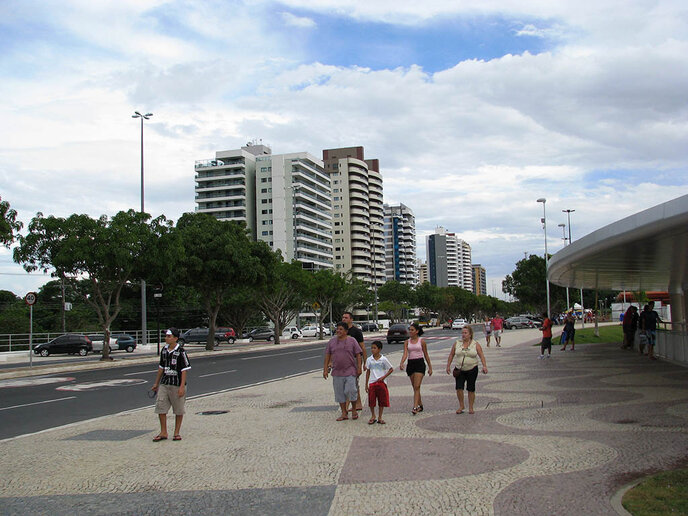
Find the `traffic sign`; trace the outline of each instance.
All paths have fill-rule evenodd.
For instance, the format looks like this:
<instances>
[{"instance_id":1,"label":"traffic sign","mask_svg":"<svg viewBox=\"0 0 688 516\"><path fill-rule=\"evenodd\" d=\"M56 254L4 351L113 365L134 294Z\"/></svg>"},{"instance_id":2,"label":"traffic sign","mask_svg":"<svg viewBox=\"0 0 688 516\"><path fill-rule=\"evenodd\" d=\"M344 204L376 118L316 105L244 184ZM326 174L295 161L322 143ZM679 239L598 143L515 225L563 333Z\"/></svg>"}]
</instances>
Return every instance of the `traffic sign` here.
<instances>
[{"instance_id":1,"label":"traffic sign","mask_svg":"<svg viewBox=\"0 0 688 516\"><path fill-rule=\"evenodd\" d=\"M37 294L34 292L29 292L25 297L25 301L27 305L31 306L35 304L37 300Z\"/></svg>"},{"instance_id":2,"label":"traffic sign","mask_svg":"<svg viewBox=\"0 0 688 516\"><path fill-rule=\"evenodd\" d=\"M313 309L315 310L319 310L320 308L320 304L318 302L314 302L312 305Z\"/></svg>"}]
</instances>

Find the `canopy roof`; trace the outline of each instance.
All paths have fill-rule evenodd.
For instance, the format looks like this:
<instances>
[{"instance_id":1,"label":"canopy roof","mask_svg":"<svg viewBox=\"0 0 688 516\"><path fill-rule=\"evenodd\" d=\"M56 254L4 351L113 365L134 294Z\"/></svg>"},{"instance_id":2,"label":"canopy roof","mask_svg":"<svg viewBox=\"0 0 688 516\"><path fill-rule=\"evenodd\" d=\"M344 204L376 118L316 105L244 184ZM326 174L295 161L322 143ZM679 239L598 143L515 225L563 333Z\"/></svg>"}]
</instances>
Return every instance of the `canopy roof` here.
<instances>
[{"instance_id":1,"label":"canopy roof","mask_svg":"<svg viewBox=\"0 0 688 516\"><path fill-rule=\"evenodd\" d=\"M578 288L641 291L657 290L681 293L688 290L688 194L633 215L602 228L572 243L558 252L549 260L548 281L558 285Z\"/></svg>"}]
</instances>

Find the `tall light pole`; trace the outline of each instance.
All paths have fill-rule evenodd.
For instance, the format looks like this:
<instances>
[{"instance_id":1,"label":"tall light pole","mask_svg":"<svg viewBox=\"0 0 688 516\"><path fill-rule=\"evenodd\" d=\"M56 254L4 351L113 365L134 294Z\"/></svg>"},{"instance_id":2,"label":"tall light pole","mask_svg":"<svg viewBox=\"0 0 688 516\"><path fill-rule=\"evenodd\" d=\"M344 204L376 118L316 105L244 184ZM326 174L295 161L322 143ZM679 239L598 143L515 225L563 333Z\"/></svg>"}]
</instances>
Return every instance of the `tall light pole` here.
<instances>
[{"instance_id":1,"label":"tall light pole","mask_svg":"<svg viewBox=\"0 0 688 516\"><path fill-rule=\"evenodd\" d=\"M141 136L140 140L141 144L141 190L140 194L141 198L141 213L145 213L144 204L144 155L143 132L143 121L148 119L154 115L151 113L142 114L136 110L132 118L140 118L141 122ZM141 281L141 309L142 331L141 345L147 344L147 317L146 294L146 283L143 278Z\"/></svg>"},{"instance_id":2,"label":"tall light pole","mask_svg":"<svg viewBox=\"0 0 688 516\"><path fill-rule=\"evenodd\" d=\"M561 211L567 214L568 229L569 237L569 244L573 243L572 242L571 231L570 214L576 210L566 209ZM584 309L583 290L581 286L580 291L581 304L582 326L584 329L584 324L585 316Z\"/></svg>"},{"instance_id":3,"label":"tall light pole","mask_svg":"<svg viewBox=\"0 0 688 516\"><path fill-rule=\"evenodd\" d=\"M547 275L548 271L548 262L549 264L548 255L547 241L546 220L546 198L540 198L536 201L543 204L543 216L542 220L544 232L545 246L545 254L546 276L546 284L547 306L547 316L550 317L550 290L549 283Z\"/></svg>"},{"instance_id":4,"label":"tall light pole","mask_svg":"<svg viewBox=\"0 0 688 516\"><path fill-rule=\"evenodd\" d=\"M566 228L566 224L560 223L562 224L558 224L558 227L561 227L563 236L562 238L564 242L564 247L568 246L567 245ZM569 288L567 285L566 289L567 311L568 311L570 307Z\"/></svg>"}]
</instances>

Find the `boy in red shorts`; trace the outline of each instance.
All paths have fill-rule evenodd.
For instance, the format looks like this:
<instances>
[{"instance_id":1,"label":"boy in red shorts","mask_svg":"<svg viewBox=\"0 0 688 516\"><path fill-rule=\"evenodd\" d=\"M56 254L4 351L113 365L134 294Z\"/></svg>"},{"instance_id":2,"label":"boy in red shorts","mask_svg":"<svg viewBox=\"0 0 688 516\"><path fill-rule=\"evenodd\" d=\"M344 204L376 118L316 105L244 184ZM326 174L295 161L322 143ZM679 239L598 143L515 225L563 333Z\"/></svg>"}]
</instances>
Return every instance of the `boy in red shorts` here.
<instances>
[{"instance_id":1,"label":"boy in red shorts","mask_svg":"<svg viewBox=\"0 0 688 516\"><path fill-rule=\"evenodd\" d=\"M371 345L371 354L366 361L366 384L365 389L368 394L368 399L371 412L371 417L368 424L386 424L382 417L384 407L389 407L389 394L385 379L395 370L387 358L380 353L383 347L382 341L374 341ZM376 420L375 413L376 400L379 407L379 413Z\"/></svg>"}]
</instances>

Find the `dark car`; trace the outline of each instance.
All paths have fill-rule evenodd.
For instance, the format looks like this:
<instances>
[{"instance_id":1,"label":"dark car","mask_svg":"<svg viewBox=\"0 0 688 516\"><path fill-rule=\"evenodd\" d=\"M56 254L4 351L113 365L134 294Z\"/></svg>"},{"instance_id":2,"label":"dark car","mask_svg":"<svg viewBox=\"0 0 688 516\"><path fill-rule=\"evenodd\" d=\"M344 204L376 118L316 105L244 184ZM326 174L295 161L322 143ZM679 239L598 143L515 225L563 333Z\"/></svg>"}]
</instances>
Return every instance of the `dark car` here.
<instances>
[{"instance_id":1,"label":"dark car","mask_svg":"<svg viewBox=\"0 0 688 516\"><path fill-rule=\"evenodd\" d=\"M377 324L373 323L363 323L360 328L362 332L367 332L378 331L379 328L378 328Z\"/></svg>"},{"instance_id":2,"label":"dark car","mask_svg":"<svg viewBox=\"0 0 688 516\"><path fill-rule=\"evenodd\" d=\"M247 333L241 337L247 339L251 342L255 340L262 340L273 341L275 338L274 330L270 328L264 327L266 328L256 328Z\"/></svg>"},{"instance_id":3,"label":"dark car","mask_svg":"<svg viewBox=\"0 0 688 516\"><path fill-rule=\"evenodd\" d=\"M182 345L189 343L203 344L207 343L209 332L209 328L202 328L198 327L196 328L190 329L181 334L180 338L178 340L179 344ZM215 345L219 345L220 340L216 334L215 339Z\"/></svg>"},{"instance_id":4,"label":"dark car","mask_svg":"<svg viewBox=\"0 0 688 516\"><path fill-rule=\"evenodd\" d=\"M533 328L535 325L535 323L529 319L525 317L518 316L514 316L509 318L504 321L504 329L525 328Z\"/></svg>"},{"instance_id":5,"label":"dark car","mask_svg":"<svg viewBox=\"0 0 688 516\"><path fill-rule=\"evenodd\" d=\"M404 324L394 324L389 327L387 334L387 343L390 344L393 342L403 342L409 338L408 325Z\"/></svg>"},{"instance_id":6,"label":"dark car","mask_svg":"<svg viewBox=\"0 0 688 516\"><path fill-rule=\"evenodd\" d=\"M52 354L56 354L67 353L72 354L77 353L83 357L93 350L92 344L89 338L84 335L72 334L67 334L58 337L48 342L39 344L34 347L34 353L46 357Z\"/></svg>"},{"instance_id":7,"label":"dark car","mask_svg":"<svg viewBox=\"0 0 688 516\"><path fill-rule=\"evenodd\" d=\"M109 343L111 351L116 350L124 350L130 353L134 351L137 346L135 338L133 336L126 334L115 334L111 334ZM102 352L104 339L104 334L89 334L88 337L92 344L92 350L95 352Z\"/></svg>"}]
</instances>

